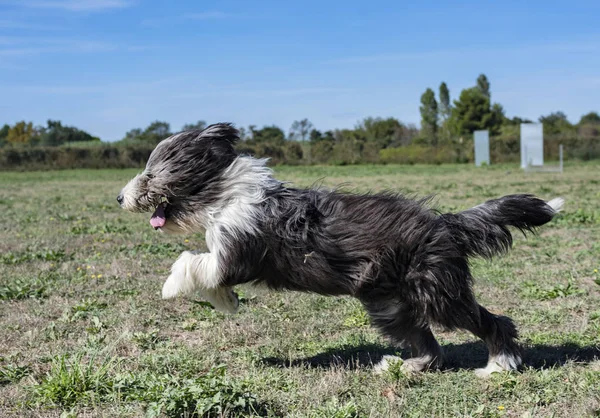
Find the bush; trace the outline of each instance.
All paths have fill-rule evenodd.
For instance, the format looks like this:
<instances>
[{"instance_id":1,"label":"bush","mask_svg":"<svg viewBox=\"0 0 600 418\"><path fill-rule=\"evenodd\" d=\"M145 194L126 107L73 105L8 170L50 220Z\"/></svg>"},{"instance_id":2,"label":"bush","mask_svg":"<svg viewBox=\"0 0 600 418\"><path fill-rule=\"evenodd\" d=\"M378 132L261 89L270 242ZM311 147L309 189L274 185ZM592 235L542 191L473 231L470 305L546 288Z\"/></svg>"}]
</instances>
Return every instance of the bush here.
<instances>
[{"instance_id":1,"label":"bush","mask_svg":"<svg viewBox=\"0 0 600 418\"><path fill-rule=\"evenodd\" d=\"M0 149L0 170L28 170L51 169L94 168L134 168L143 167L153 150L153 146L145 145L126 146L118 145L105 145L94 147L43 147L21 148L6 148Z\"/></svg>"},{"instance_id":2,"label":"bush","mask_svg":"<svg viewBox=\"0 0 600 418\"><path fill-rule=\"evenodd\" d=\"M417 164L431 164L454 163L463 163L472 161L472 157L469 152L465 149L464 145L457 147L450 145L446 145L434 147L423 145L410 145L397 148L389 148L380 150L379 156L382 163Z\"/></svg>"}]
</instances>

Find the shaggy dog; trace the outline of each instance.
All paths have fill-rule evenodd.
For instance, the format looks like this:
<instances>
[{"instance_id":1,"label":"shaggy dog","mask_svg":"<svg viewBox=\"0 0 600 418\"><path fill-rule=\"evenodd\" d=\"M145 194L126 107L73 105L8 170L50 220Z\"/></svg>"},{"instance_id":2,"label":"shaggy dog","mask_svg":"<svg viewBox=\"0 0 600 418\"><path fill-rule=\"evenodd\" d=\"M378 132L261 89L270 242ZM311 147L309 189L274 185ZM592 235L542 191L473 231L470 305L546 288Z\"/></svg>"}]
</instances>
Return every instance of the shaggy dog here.
<instances>
[{"instance_id":1,"label":"shaggy dog","mask_svg":"<svg viewBox=\"0 0 600 418\"><path fill-rule=\"evenodd\" d=\"M233 150L239 133L231 124L214 124L205 129L178 133L160 142L149 158L145 170L124 187L117 199L124 209L134 212L153 212L150 222L155 229L170 233L191 233L205 231L208 253L184 251L174 264L162 290L163 299L198 291L218 310L235 313L239 305L232 287L244 283L262 283L273 289L284 289L330 295L352 295L361 301L375 326L396 344L411 347L413 355L401 366L410 371L420 371L441 366L442 352L431 330L433 323L448 329L462 328L471 332L486 342L489 350L489 364L477 374L484 376L496 371L517 369L521 362L516 327L509 318L492 314L474 299L468 259L474 256L490 257L508 250L513 242L508 227L514 227L524 232L549 222L562 206L563 199L554 199L547 203L531 195L509 195L458 213L440 214L425 206L426 200L417 201L392 193L358 195L317 189L298 189L287 187L273 177L264 160L239 155ZM384 358L378 369L385 369L388 359Z\"/></svg>"}]
</instances>

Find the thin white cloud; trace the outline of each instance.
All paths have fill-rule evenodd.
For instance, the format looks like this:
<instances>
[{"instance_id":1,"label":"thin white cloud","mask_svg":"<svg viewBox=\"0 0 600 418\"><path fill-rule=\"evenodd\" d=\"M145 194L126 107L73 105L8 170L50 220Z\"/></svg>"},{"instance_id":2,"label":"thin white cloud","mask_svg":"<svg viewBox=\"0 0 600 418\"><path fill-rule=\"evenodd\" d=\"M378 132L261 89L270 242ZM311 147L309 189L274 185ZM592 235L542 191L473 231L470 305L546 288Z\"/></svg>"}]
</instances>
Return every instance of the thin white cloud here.
<instances>
[{"instance_id":1,"label":"thin white cloud","mask_svg":"<svg viewBox=\"0 0 600 418\"><path fill-rule=\"evenodd\" d=\"M406 61L424 59L433 59L440 58L454 54L458 51L444 50L439 50L437 51L422 52L387 54L380 54L359 56L345 57L327 61L327 63L340 63L344 64L353 63L365 63L388 62Z\"/></svg>"},{"instance_id":2,"label":"thin white cloud","mask_svg":"<svg viewBox=\"0 0 600 418\"><path fill-rule=\"evenodd\" d=\"M600 51L600 41L587 39L585 40L561 41L537 44L528 44L514 47L512 46L504 46L495 48L491 47L483 49L475 48L465 48L402 53L378 54L337 58L326 61L329 64L352 64L396 62L434 59L439 59L469 55L470 56L483 56L496 55L502 53L512 55L516 53L522 54L575 53L588 53Z\"/></svg>"},{"instance_id":3,"label":"thin white cloud","mask_svg":"<svg viewBox=\"0 0 600 418\"><path fill-rule=\"evenodd\" d=\"M32 23L15 20L0 19L0 29L8 29L45 31L46 30L56 30L62 28L55 26L32 24Z\"/></svg>"},{"instance_id":4,"label":"thin white cloud","mask_svg":"<svg viewBox=\"0 0 600 418\"><path fill-rule=\"evenodd\" d=\"M345 88L317 87L306 87L287 89L270 88L260 89L240 89L218 88L214 87L211 89L198 92L188 92L170 95L167 99L184 100L196 99L208 97L237 97L252 98L256 99L270 97L304 96L311 95L333 94L348 93L354 91L353 89Z\"/></svg>"},{"instance_id":5,"label":"thin white cloud","mask_svg":"<svg viewBox=\"0 0 600 418\"><path fill-rule=\"evenodd\" d=\"M230 14L219 11L210 11L208 12L192 13L188 13L181 16L182 20L202 20L221 19L235 17L235 15Z\"/></svg>"},{"instance_id":6,"label":"thin white cloud","mask_svg":"<svg viewBox=\"0 0 600 418\"><path fill-rule=\"evenodd\" d=\"M88 12L101 11L113 9L120 9L128 7L132 5L132 1L122 0L22 0L18 1L7 2L14 6L18 6L26 8L39 9L52 9L76 12Z\"/></svg>"},{"instance_id":7,"label":"thin white cloud","mask_svg":"<svg viewBox=\"0 0 600 418\"><path fill-rule=\"evenodd\" d=\"M14 57L36 55L56 53L84 53L112 51L118 48L116 46L108 43L93 41L46 40L42 41L24 42L14 39L11 43L11 38L0 38L0 57Z\"/></svg>"},{"instance_id":8,"label":"thin white cloud","mask_svg":"<svg viewBox=\"0 0 600 418\"><path fill-rule=\"evenodd\" d=\"M148 26L152 27L165 26L188 21L202 21L219 20L244 17L243 16L219 11L207 11L203 12L192 12L174 16L167 16L163 18L151 19L146 19L141 22L141 26Z\"/></svg>"}]
</instances>

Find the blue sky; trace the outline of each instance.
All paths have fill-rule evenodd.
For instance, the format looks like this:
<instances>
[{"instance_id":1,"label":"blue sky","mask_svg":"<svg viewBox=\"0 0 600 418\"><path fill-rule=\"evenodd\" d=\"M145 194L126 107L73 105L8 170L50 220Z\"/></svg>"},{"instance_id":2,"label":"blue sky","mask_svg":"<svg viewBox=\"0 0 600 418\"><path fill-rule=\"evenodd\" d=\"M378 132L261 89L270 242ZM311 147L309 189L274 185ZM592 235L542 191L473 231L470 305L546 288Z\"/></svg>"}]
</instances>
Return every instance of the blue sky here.
<instances>
[{"instance_id":1,"label":"blue sky","mask_svg":"<svg viewBox=\"0 0 600 418\"><path fill-rule=\"evenodd\" d=\"M210 122L231 121L240 126L277 124L286 131L294 120L308 117L318 129L352 127L365 116L393 116L407 123L419 123L419 95L429 86L436 90L442 80L447 82L454 100L463 88L471 86L481 72L491 80L492 99L504 105L507 115L534 118L560 109L575 123L583 113L600 109L600 1L413 1L273 1L25 0L0 0L0 125L25 119L42 125L49 118L82 128L106 140L120 139L129 128L144 127L156 119L168 121L174 130L200 119Z\"/></svg>"}]
</instances>

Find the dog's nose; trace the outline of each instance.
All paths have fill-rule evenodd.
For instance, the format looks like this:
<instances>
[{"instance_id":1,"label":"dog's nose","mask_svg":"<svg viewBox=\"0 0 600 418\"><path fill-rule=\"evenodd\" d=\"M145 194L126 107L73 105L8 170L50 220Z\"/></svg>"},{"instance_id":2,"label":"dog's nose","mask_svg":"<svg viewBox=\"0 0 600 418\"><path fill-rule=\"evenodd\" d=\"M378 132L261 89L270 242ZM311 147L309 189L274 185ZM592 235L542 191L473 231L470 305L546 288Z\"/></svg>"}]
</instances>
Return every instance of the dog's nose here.
<instances>
[{"instance_id":1,"label":"dog's nose","mask_svg":"<svg viewBox=\"0 0 600 418\"><path fill-rule=\"evenodd\" d=\"M123 195L121 194L120 193L117 197L117 202L120 204L118 205L122 205L123 201Z\"/></svg>"}]
</instances>

